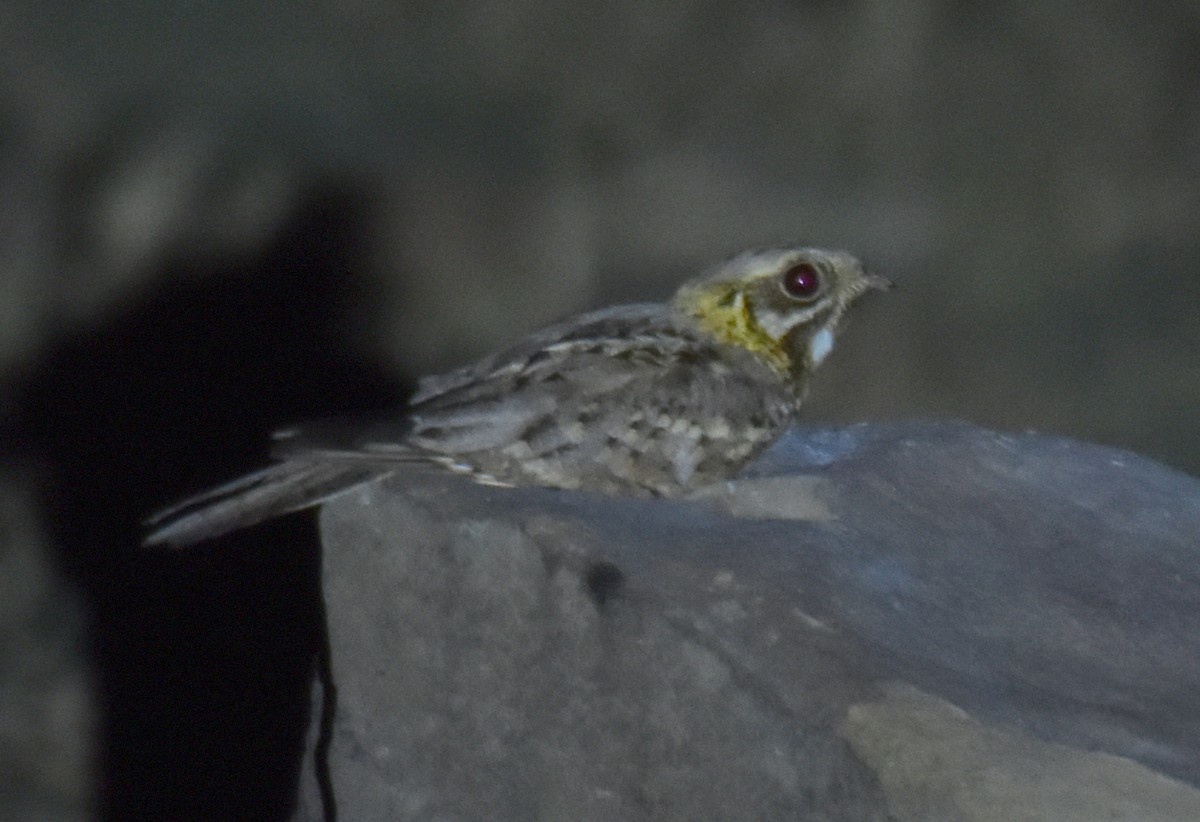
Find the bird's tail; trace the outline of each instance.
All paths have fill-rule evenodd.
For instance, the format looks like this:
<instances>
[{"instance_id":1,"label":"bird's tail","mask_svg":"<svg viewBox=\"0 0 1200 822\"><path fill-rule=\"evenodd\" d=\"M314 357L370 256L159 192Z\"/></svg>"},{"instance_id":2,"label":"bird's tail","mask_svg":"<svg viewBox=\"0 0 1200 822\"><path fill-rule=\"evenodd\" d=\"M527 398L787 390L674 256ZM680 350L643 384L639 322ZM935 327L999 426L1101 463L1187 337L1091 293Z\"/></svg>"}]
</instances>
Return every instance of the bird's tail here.
<instances>
[{"instance_id":1,"label":"bird's tail","mask_svg":"<svg viewBox=\"0 0 1200 822\"><path fill-rule=\"evenodd\" d=\"M288 459L185 500L150 517L145 524L151 529L144 541L145 545L184 546L262 522L273 517L311 507L392 473L377 462Z\"/></svg>"}]
</instances>

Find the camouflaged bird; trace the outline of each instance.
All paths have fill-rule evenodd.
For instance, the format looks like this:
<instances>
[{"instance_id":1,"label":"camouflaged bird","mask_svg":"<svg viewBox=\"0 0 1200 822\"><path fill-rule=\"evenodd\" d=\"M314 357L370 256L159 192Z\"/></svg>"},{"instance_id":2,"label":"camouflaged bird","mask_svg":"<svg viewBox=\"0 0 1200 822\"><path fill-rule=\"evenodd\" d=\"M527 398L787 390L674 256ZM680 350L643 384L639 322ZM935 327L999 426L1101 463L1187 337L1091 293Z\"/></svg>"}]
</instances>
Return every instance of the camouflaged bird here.
<instances>
[{"instance_id":1,"label":"camouflaged bird","mask_svg":"<svg viewBox=\"0 0 1200 822\"><path fill-rule=\"evenodd\" d=\"M369 429L345 444L325 443L300 429L277 433L276 464L188 500L151 518L148 544L187 544L320 503L413 463L436 466L491 485L547 487L674 498L735 474L783 433L802 402L810 375L829 353L843 313L867 290L889 287L885 279L865 273L859 261L845 252L793 247L744 252L683 285L668 303L617 306L578 316L528 336L511 347L460 370L423 379L398 425Z\"/></svg>"}]
</instances>

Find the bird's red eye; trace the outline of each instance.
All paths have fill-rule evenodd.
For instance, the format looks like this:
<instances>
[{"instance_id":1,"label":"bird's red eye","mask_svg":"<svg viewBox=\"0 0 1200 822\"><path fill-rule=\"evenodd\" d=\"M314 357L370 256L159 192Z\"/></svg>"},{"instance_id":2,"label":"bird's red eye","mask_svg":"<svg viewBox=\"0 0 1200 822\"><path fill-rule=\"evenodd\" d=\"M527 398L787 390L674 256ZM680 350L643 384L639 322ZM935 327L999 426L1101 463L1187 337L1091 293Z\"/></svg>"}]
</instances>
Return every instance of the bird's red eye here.
<instances>
[{"instance_id":1,"label":"bird's red eye","mask_svg":"<svg viewBox=\"0 0 1200 822\"><path fill-rule=\"evenodd\" d=\"M782 286L787 295L793 298L801 300L811 300L821 291L821 279L818 271L811 263L803 262L790 267L783 275Z\"/></svg>"}]
</instances>

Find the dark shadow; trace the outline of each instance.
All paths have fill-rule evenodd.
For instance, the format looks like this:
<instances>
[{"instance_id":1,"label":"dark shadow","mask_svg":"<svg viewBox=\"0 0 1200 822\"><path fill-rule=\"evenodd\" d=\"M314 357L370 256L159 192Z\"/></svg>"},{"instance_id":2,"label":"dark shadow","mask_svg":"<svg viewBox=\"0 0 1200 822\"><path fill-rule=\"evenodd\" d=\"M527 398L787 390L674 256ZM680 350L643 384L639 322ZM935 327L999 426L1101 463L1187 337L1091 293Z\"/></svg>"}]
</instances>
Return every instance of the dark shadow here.
<instances>
[{"instance_id":1,"label":"dark shadow","mask_svg":"<svg viewBox=\"0 0 1200 822\"><path fill-rule=\"evenodd\" d=\"M310 682L320 644L319 552L312 515L297 515L177 553L140 549L141 520L156 507L265 462L270 429L306 418L371 413L397 403L402 387L354 355L345 332L364 283L363 222L371 203L348 193L321 191L309 197L283 231L256 257L210 271L178 259L159 278L169 286L139 305L51 351L18 390L18 412L8 441L21 444L19 458L42 473L44 513L64 572L79 587L88 609L94 681L100 705L99 816L104 819L282 819L292 811L309 707Z\"/></svg>"},{"instance_id":2,"label":"dark shadow","mask_svg":"<svg viewBox=\"0 0 1200 822\"><path fill-rule=\"evenodd\" d=\"M584 577L584 583L589 595L598 607L602 607L611 599L619 595L624 585L625 575L613 562L600 561L592 564L587 570Z\"/></svg>"}]
</instances>

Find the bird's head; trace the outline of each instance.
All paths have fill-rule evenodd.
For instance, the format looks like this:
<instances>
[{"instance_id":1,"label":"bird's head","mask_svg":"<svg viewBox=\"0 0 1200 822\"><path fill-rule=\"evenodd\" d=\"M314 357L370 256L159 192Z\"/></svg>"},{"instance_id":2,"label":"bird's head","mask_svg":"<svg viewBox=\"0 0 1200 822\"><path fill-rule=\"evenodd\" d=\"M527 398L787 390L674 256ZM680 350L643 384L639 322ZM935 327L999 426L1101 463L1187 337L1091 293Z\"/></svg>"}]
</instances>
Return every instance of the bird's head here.
<instances>
[{"instance_id":1,"label":"bird's head","mask_svg":"<svg viewBox=\"0 0 1200 822\"><path fill-rule=\"evenodd\" d=\"M883 277L865 272L860 261L846 252L804 247L787 247L745 252L729 259L704 274L682 285L676 294L672 305L688 322L723 343L738 346L758 356L785 378L803 378L823 361L832 347L838 326L845 311L866 291L891 288L891 283Z\"/></svg>"}]
</instances>

